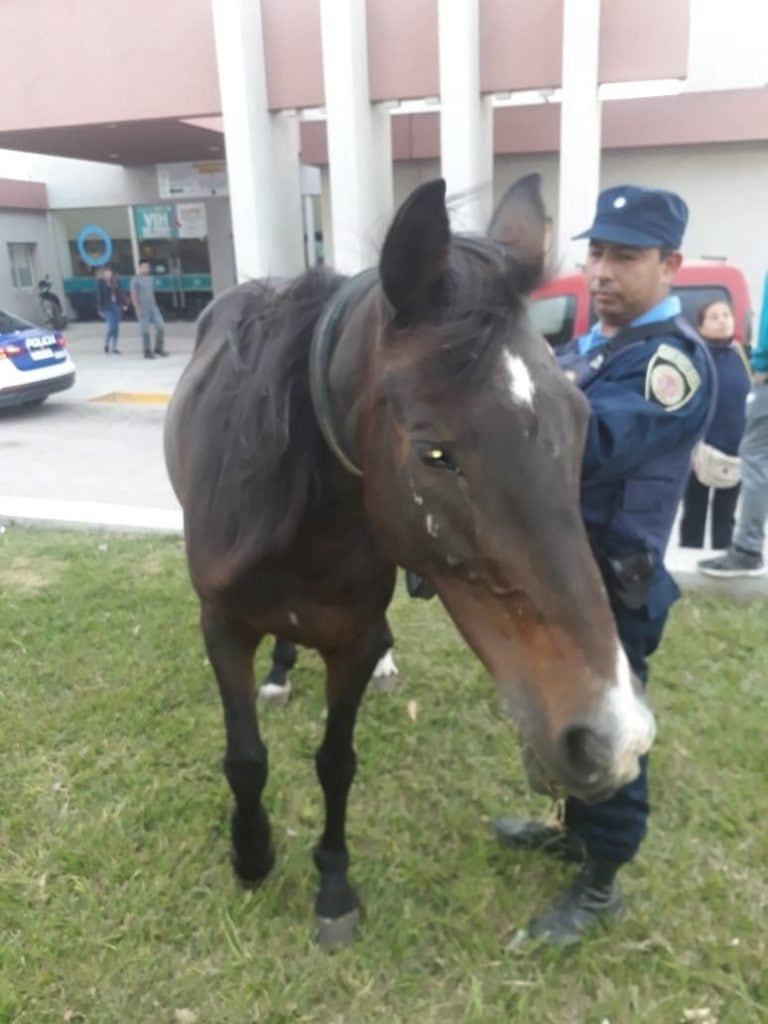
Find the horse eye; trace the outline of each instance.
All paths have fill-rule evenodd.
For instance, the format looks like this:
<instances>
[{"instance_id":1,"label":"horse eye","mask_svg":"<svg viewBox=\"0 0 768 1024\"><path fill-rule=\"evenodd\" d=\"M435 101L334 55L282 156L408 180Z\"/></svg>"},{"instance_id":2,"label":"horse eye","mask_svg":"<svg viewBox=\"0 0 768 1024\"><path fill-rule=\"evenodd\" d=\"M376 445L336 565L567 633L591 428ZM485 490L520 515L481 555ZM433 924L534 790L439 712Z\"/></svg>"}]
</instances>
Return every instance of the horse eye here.
<instances>
[{"instance_id":1,"label":"horse eye","mask_svg":"<svg viewBox=\"0 0 768 1024\"><path fill-rule=\"evenodd\" d=\"M440 444L418 444L415 446L419 457L423 464L433 468L444 468L459 473L460 469L452 458L450 453Z\"/></svg>"}]
</instances>

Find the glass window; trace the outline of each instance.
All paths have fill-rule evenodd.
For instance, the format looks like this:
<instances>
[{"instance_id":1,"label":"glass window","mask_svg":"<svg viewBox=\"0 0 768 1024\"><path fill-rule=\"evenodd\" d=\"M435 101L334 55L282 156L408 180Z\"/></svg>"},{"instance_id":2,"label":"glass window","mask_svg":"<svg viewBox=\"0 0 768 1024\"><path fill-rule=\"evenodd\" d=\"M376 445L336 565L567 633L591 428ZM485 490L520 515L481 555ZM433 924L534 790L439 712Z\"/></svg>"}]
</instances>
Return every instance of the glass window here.
<instances>
[{"instance_id":1,"label":"glass window","mask_svg":"<svg viewBox=\"0 0 768 1024\"><path fill-rule=\"evenodd\" d=\"M35 286L34 256L36 247L34 243L8 243L7 246L13 287L19 289L31 289Z\"/></svg>"},{"instance_id":2,"label":"glass window","mask_svg":"<svg viewBox=\"0 0 768 1024\"><path fill-rule=\"evenodd\" d=\"M531 322L536 330L544 336L552 347L556 348L570 341L574 335L576 311L576 298L571 295L556 295L538 298L531 301L529 310Z\"/></svg>"}]
</instances>

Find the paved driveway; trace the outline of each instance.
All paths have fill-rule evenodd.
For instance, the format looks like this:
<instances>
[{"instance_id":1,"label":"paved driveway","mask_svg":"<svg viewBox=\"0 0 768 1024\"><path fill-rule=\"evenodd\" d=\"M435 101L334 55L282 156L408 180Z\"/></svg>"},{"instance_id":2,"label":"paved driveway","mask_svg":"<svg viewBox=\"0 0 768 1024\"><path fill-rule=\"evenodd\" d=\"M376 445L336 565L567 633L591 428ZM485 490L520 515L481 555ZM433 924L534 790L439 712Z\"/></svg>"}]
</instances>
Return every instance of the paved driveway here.
<instances>
[{"instance_id":1,"label":"paved driveway","mask_svg":"<svg viewBox=\"0 0 768 1024\"><path fill-rule=\"evenodd\" d=\"M128 321L121 326L121 356L105 355L102 342L104 328L101 323L76 325L65 332L78 370L75 387L48 399L42 406L27 410L0 410L0 520L36 521L177 532L181 527L181 512L166 476L162 448L162 427L166 404L192 352L195 326L187 323L167 324L167 348L171 354L166 359L144 360L136 324ZM713 581L698 574L694 566L703 553L678 549L675 528L666 561L680 583L743 595L768 594L768 580Z\"/></svg>"},{"instance_id":2,"label":"paved driveway","mask_svg":"<svg viewBox=\"0 0 768 1024\"><path fill-rule=\"evenodd\" d=\"M178 505L166 476L162 452L162 427L166 404L193 350L193 324L175 322L167 327L167 347L171 355L164 359L144 360L135 322L121 325L121 356L104 354L102 323L76 325L65 332L78 371L74 388L52 396L38 408L0 411L0 515L14 511L24 519L23 507L38 511L41 518L67 519L67 506L73 516L79 506L98 506L83 518L103 516L106 522L119 524L121 514L107 508L116 505L137 510L124 518L126 525L138 525L145 509L147 525L179 522ZM153 516L153 511L164 512L166 518Z\"/></svg>"}]
</instances>

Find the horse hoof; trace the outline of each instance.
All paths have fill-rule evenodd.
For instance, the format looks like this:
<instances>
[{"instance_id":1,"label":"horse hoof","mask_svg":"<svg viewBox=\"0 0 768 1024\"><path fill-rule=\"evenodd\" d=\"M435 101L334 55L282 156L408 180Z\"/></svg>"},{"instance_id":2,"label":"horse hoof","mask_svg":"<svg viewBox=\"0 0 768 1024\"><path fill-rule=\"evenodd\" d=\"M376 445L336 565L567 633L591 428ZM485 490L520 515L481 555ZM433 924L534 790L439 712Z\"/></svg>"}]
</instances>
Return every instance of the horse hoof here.
<instances>
[{"instance_id":1,"label":"horse hoof","mask_svg":"<svg viewBox=\"0 0 768 1024\"><path fill-rule=\"evenodd\" d=\"M318 944L326 951L331 951L343 948L351 944L358 934L361 917L359 907L337 918L316 917L318 927L316 937Z\"/></svg>"},{"instance_id":2,"label":"horse hoof","mask_svg":"<svg viewBox=\"0 0 768 1024\"><path fill-rule=\"evenodd\" d=\"M387 651L385 655L379 660L374 670L372 678L372 684L375 690L380 693L391 693L395 691L399 683L399 675L398 670L392 656L391 651Z\"/></svg>"},{"instance_id":3,"label":"horse hoof","mask_svg":"<svg viewBox=\"0 0 768 1024\"><path fill-rule=\"evenodd\" d=\"M274 866L276 858L274 846L272 844L263 857L244 859L234 848L230 848L230 863L239 884L244 888L252 890L260 887Z\"/></svg>"},{"instance_id":4,"label":"horse hoof","mask_svg":"<svg viewBox=\"0 0 768 1024\"><path fill-rule=\"evenodd\" d=\"M263 705L267 704L275 706L283 706L287 704L289 700L291 691L291 684L286 680L285 686L270 682L266 682L259 688L258 699L259 704Z\"/></svg>"}]
</instances>

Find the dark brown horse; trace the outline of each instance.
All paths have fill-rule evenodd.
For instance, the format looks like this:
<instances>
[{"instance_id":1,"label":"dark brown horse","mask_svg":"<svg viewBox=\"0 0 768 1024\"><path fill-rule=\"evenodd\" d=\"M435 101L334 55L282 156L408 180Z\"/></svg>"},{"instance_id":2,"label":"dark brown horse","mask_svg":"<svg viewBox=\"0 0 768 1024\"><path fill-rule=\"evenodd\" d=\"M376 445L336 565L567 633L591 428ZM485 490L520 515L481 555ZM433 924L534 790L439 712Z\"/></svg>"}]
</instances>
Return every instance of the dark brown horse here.
<instances>
[{"instance_id":1,"label":"dark brown horse","mask_svg":"<svg viewBox=\"0 0 768 1024\"><path fill-rule=\"evenodd\" d=\"M269 823L261 798L267 775L267 752L259 733L254 700L253 655L262 635L275 634L318 650L326 664L327 726L315 759L327 816L314 856L321 880L316 902L321 942L333 944L349 940L357 923L359 899L347 880L346 805L355 770L353 732L357 710L372 669L387 643L386 618L398 564L431 582L465 639L488 670L519 725L529 777L537 788L555 783L585 800L598 799L634 777L653 736L653 718L636 690L578 512L580 463L588 411L584 398L560 373L544 341L529 327L524 297L541 273L545 219L535 175L514 185L496 211L487 237L451 237L442 180L423 184L402 205L387 234L378 269L347 282L324 271L311 271L288 285L243 284L217 299L200 317L195 352L170 405L166 429L166 462L183 510L189 570L201 604L202 632L221 693L227 738L224 767L234 798L231 863L243 882L257 883L275 861Z\"/></svg>"}]
</instances>

